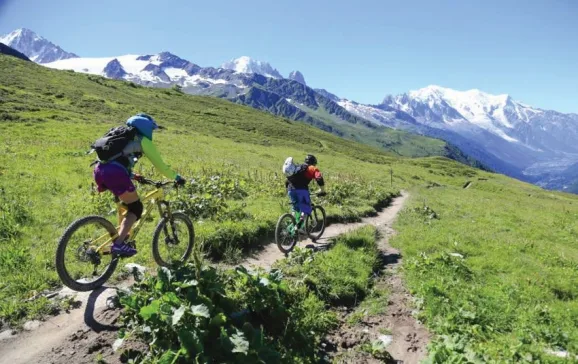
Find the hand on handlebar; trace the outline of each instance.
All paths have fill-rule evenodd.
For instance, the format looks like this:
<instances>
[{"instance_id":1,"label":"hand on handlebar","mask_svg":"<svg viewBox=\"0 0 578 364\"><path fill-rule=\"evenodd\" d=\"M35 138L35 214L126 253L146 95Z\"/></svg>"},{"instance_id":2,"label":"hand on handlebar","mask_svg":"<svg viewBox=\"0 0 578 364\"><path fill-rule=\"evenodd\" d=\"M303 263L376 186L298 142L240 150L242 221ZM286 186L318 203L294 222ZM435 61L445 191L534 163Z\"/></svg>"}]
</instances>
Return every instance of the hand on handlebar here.
<instances>
[{"instance_id":1,"label":"hand on handlebar","mask_svg":"<svg viewBox=\"0 0 578 364\"><path fill-rule=\"evenodd\" d=\"M144 177L142 175L134 173L132 177L135 181L139 182L143 182L144 181Z\"/></svg>"},{"instance_id":2,"label":"hand on handlebar","mask_svg":"<svg viewBox=\"0 0 578 364\"><path fill-rule=\"evenodd\" d=\"M175 184L179 186L181 186L185 185L186 181L186 180L179 175L177 175L177 177L175 179Z\"/></svg>"}]
</instances>

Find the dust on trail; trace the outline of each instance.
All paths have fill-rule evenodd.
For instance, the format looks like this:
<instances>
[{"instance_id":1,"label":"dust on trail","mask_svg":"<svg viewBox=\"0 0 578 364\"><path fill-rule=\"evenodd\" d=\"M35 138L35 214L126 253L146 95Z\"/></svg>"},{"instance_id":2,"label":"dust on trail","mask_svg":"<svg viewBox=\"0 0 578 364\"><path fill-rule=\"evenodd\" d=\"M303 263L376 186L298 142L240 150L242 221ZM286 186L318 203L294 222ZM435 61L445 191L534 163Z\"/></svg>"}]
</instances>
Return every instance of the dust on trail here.
<instances>
[{"instance_id":1,"label":"dust on trail","mask_svg":"<svg viewBox=\"0 0 578 364\"><path fill-rule=\"evenodd\" d=\"M119 354L114 352L112 346L117 336L118 327L116 323L120 310L109 308L108 299L115 296L117 288L108 286L91 292L74 292L66 288L61 291L61 295L75 295L80 304L80 308L72 310L68 313L48 318L46 321L30 324L32 330L26 330L14 336L8 331L0 333L0 363L20 364L37 363L41 364L58 363L94 363L98 353L108 363L119 363ZM391 291L387 313L379 318L379 322L370 328L370 333L384 327L392 331L393 341L387 348L394 358L404 363L416 363L425 356L429 333L411 316L411 299L400 278L396 273L389 277L387 283ZM322 246L332 238L367 224L371 224L379 228L385 237L378 244L384 256L399 256L398 252L388 245L387 240L393 231L390 227L408 197L406 192L399 197L393 200L391 205L373 217L365 218L359 223L345 224L334 224L327 227L322 238L313 245ZM270 268L274 262L285 257L272 242L244 261L242 265ZM401 259L397 259L386 267L395 273ZM298 244L302 247L313 243L306 239ZM131 285L131 281L125 281L118 287L127 287Z\"/></svg>"}]
</instances>

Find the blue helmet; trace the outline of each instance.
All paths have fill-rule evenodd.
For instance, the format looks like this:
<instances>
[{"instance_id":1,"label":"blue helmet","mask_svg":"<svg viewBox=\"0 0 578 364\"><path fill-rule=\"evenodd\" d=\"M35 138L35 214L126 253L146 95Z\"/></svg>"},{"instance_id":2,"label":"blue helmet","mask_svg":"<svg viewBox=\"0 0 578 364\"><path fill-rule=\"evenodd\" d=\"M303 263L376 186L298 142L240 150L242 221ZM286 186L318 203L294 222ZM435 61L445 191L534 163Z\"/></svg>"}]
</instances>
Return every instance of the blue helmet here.
<instances>
[{"instance_id":1,"label":"blue helmet","mask_svg":"<svg viewBox=\"0 0 578 364\"><path fill-rule=\"evenodd\" d=\"M152 140L152 131L161 128L155 121L151 116L144 113L140 113L131 117L126 121L126 125L134 127L139 131L139 133Z\"/></svg>"}]
</instances>

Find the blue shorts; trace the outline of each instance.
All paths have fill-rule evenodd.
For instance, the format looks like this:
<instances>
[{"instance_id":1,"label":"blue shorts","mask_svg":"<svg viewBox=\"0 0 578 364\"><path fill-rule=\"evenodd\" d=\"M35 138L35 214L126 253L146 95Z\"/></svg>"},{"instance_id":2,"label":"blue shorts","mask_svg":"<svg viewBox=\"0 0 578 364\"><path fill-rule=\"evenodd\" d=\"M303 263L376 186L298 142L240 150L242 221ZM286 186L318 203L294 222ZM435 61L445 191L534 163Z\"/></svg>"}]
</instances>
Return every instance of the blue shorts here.
<instances>
[{"instance_id":1,"label":"blue shorts","mask_svg":"<svg viewBox=\"0 0 578 364\"><path fill-rule=\"evenodd\" d=\"M292 204L294 210L300 212L310 215L312 212L310 194L308 189L292 189L294 190L289 190L288 194Z\"/></svg>"}]
</instances>

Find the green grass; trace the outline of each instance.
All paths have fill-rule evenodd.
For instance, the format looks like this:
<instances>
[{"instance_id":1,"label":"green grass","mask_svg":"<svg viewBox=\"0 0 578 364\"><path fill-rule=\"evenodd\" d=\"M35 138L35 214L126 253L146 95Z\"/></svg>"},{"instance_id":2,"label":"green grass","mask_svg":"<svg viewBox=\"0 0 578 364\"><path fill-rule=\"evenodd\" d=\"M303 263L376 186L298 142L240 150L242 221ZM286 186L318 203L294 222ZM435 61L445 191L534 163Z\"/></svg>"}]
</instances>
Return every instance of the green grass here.
<instances>
[{"instance_id":1,"label":"green grass","mask_svg":"<svg viewBox=\"0 0 578 364\"><path fill-rule=\"evenodd\" d=\"M409 287L421 300L422 318L433 331L447 338L435 340L432 356L439 362L449 361L451 356L474 355L484 362L512 362L537 360L555 362L553 358L544 354L545 349L562 349L578 353L578 254L576 239L578 226L575 196L543 191L511 180L501 179L492 182L476 181L469 189L437 188L416 190L410 208L402 214L395 228L402 232L394 238L393 245L402 249L406 261L404 265ZM437 219L430 219L422 212L424 202L439 215Z\"/></svg>"},{"instance_id":2,"label":"green grass","mask_svg":"<svg viewBox=\"0 0 578 364\"><path fill-rule=\"evenodd\" d=\"M371 287L371 278L379 263L376 241L377 232L374 226L367 226L349 233L343 234L336 239L335 244L328 251L314 254L310 250L300 251L292 255L290 259L281 261L277 266L287 276L295 278L302 278L323 301L336 305L344 305L353 306L364 299Z\"/></svg>"},{"instance_id":3,"label":"green grass","mask_svg":"<svg viewBox=\"0 0 578 364\"><path fill-rule=\"evenodd\" d=\"M216 257L250 249L272 233L276 218L288 209L280 168L285 157L315 153L326 176L329 195L325 206L334 221L353 221L363 214L373 213L380 200L390 199L401 187L412 193L409 205L398 218L393 245L401 249L404 260L403 273L409 287L420 303L422 318L435 336L431 349L433 361L441 363L478 356L482 362L565 362L544 353L545 349L562 349L578 354L578 254L577 237L578 198L574 195L548 191L496 174L480 171L441 157L413 159L399 158L382 150L345 140L308 126L214 98L189 96L170 90L150 89L97 77L52 70L6 57L0 57L0 81L0 296L0 316L3 322L13 324L54 311L56 307L47 299L27 300L41 292L59 286L53 263L57 239L74 219L90 213L105 213L111 206L110 196L95 194L91 185L91 158L83 154L94 139L135 112L146 111L169 127L154 137L165 160L183 175L211 186L210 177L218 175L228 182L217 189L227 191L229 181L238 181L245 197L230 196L212 204L216 216L194 218L198 241L205 241ZM319 272L330 286L318 291L330 299L341 291L355 298L365 286L337 277L345 272L327 262ZM140 252L133 261L151 265L150 238L154 222L146 224L137 242ZM196 201L192 190L170 198L181 203ZM148 161L139 162L141 174L154 174ZM462 188L467 181L473 182L467 190Z\"/></svg>"}]
</instances>

